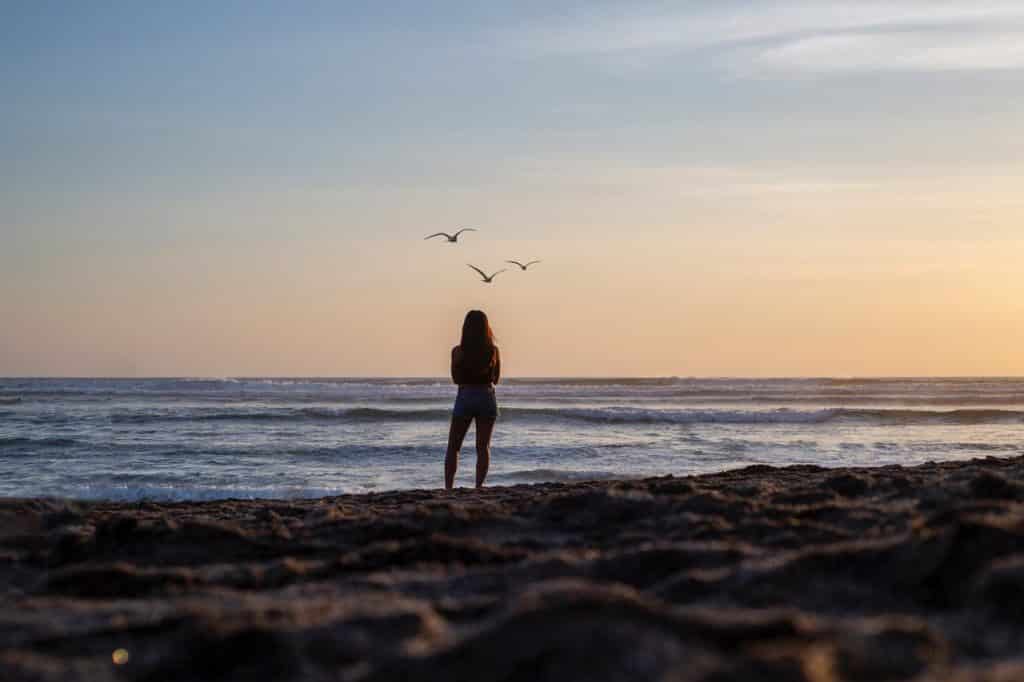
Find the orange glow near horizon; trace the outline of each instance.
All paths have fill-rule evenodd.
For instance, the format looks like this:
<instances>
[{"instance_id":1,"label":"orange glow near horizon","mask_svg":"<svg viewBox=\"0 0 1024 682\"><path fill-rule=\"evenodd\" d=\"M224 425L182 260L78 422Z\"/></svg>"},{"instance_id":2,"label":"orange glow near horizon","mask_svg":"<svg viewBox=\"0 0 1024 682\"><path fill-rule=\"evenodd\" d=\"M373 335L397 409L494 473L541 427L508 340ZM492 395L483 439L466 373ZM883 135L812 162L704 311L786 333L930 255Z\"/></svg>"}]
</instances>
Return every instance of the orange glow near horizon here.
<instances>
[{"instance_id":1,"label":"orange glow near horizon","mask_svg":"<svg viewBox=\"0 0 1024 682\"><path fill-rule=\"evenodd\" d=\"M63 273L4 303L4 319L19 321L5 336L0 372L7 375L174 376L446 376L449 347L456 342L463 313L474 306L488 311L499 337L508 376L798 376L1023 375L1024 306L1018 264L1024 260L1021 240L962 241L800 234L778 237L770 230L722 240L710 228L698 236L668 226L658 233L571 239L504 240L484 228L475 242L457 246L423 243L416 232L405 240L347 241L326 240L250 243L241 249L227 243L199 251L187 245L164 249L130 264L110 252L56 260L51 271ZM476 281L464 262L497 266L506 258L544 258L544 263L527 273L508 271L489 286Z\"/></svg>"}]
</instances>

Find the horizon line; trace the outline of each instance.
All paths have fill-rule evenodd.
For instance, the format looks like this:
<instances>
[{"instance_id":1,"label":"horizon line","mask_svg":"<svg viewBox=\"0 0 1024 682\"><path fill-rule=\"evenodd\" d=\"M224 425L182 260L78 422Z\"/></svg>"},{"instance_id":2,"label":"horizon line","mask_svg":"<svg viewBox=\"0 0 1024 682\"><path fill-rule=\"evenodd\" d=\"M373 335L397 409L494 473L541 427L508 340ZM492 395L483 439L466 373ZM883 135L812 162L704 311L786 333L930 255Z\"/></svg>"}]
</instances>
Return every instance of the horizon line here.
<instances>
[{"instance_id":1,"label":"horizon line","mask_svg":"<svg viewBox=\"0 0 1024 682\"><path fill-rule=\"evenodd\" d=\"M943 380L983 379L988 380L1024 380L1024 375L979 374L975 375L938 374L930 375L808 375L794 374L757 376L743 375L524 375L503 377L501 381L558 380L739 380L759 381L782 380ZM67 380L114 380L137 381L173 380L196 381L297 380L359 380L382 381L409 380L434 380L447 381L450 377L443 375L208 375L162 375L142 376L120 375L101 376L83 375L0 375L0 381Z\"/></svg>"}]
</instances>

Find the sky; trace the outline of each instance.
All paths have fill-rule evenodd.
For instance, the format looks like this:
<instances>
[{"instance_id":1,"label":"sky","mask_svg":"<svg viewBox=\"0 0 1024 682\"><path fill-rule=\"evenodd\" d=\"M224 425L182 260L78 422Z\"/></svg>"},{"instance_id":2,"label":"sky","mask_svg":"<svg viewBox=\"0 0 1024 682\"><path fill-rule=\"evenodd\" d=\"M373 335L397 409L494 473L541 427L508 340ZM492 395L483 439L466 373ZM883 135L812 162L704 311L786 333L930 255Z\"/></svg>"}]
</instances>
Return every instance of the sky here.
<instances>
[{"instance_id":1,"label":"sky","mask_svg":"<svg viewBox=\"0 0 1024 682\"><path fill-rule=\"evenodd\" d=\"M466 309L488 311L510 376L817 376L1024 375L1024 4L1017 0L723 0L716 2L280 2L73 3L9 0L0 33L0 376L443 376ZM527 273L508 271L485 286L465 264L500 270L505 259L543 259ZM422 240L431 232L477 227L457 245Z\"/></svg>"}]
</instances>

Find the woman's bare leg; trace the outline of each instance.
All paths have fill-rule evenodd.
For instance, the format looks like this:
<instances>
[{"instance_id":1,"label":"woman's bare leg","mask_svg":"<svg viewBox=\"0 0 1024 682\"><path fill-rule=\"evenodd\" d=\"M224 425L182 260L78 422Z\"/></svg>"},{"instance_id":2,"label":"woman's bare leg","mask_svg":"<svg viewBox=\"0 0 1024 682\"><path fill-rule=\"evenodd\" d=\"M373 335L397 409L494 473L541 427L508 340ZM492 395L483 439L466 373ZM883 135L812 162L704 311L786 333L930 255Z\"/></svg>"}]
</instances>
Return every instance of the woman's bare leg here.
<instances>
[{"instance_id":1,"label":"woman's bare leg","mask_svg":"<svg viewBox=\"0 0 1024 682\"><path fill-rule=\"evenodd\" d=\"M473 418L459 417L452 416L448 444L445 461L445 485L446 489L452 489L454 485L454 481L458 465L458 455L469 427Z\"/></svg>"},{"instance_id":2,"label":"woman's bare leg","mask_svg":"<svg viewBox=\"0 0 1024 682\"><path fill-rule=\"evenodd\" d=\"M493 417L476 417L476 449L477 453L476 472L476 488L482 488L488 472L490 456L490 443L496 419Z\"/></svg>"}]
</instances>

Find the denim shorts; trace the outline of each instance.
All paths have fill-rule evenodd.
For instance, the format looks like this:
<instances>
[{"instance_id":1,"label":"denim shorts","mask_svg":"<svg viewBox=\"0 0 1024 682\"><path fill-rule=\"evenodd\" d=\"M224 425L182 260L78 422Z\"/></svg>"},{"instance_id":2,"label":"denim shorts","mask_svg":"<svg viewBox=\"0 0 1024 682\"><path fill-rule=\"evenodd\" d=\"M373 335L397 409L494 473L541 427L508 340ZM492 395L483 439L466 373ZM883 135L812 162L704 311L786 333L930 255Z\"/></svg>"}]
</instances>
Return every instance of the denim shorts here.
<instances>
[{"instance_id":1,"label":"denim shorts","mask_svg":"<svg viewBox=\"0 0 1024 682\"><path fill-rule=\"evenodd\" d=\"M493 386L459 386L452 416L465 418L482 417L496 418L499 414L495 392Z\"/></svg>"}]
</instances>

